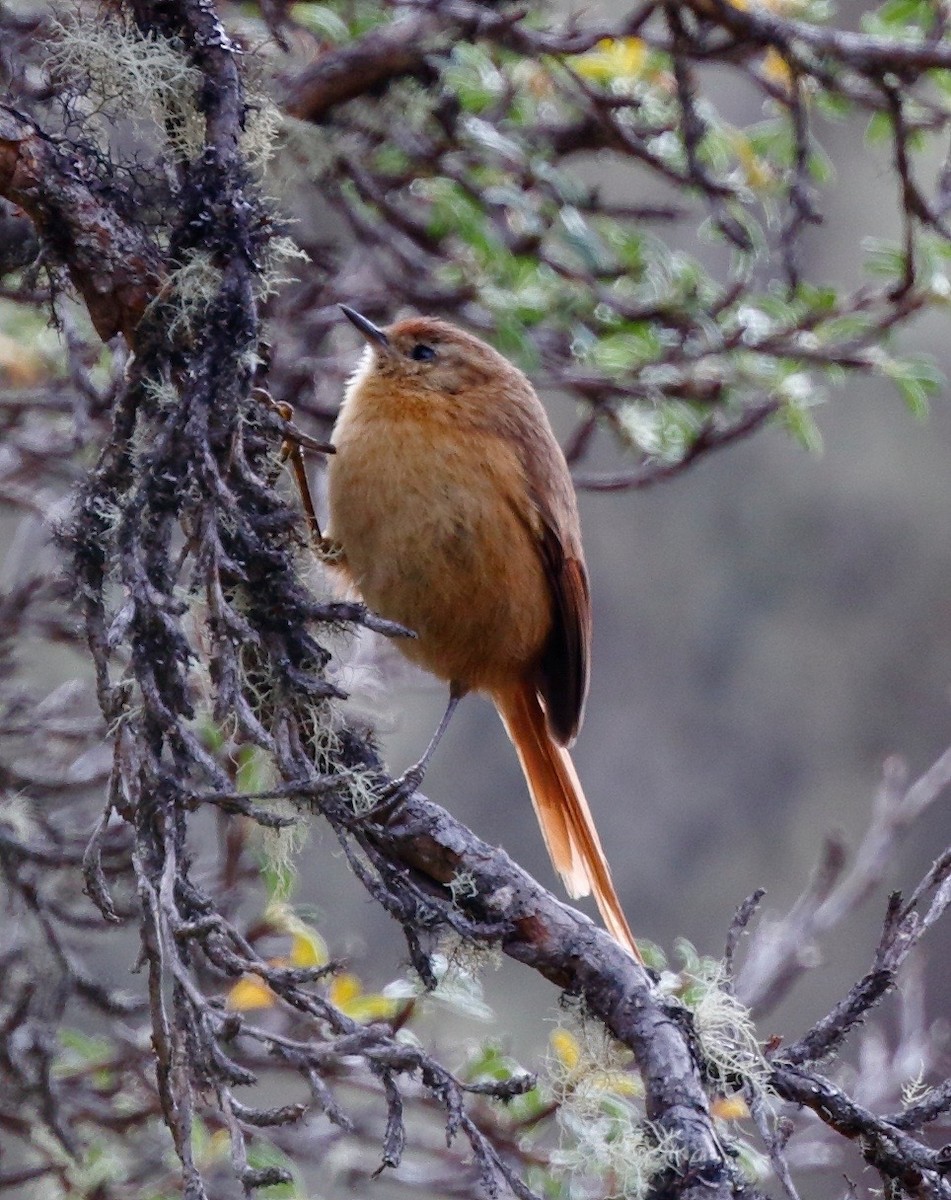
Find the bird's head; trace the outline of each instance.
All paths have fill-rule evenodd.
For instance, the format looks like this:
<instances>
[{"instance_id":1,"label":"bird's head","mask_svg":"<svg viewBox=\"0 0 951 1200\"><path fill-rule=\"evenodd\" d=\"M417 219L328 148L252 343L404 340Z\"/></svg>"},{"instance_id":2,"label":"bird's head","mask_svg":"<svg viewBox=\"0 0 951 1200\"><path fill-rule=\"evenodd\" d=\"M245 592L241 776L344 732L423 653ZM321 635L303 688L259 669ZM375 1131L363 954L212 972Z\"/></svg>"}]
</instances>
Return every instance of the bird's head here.
<instances>
[{"instance_id":1,"label":"bird's head","mask_svg":"<svg viewBox=\"0 0 951 1200\"><path fill-rule=\"evenodd\" d=\"M350 307L341 305L344 314L366 340L368 349L355 379L365 386L377 382L392 390L430 392L454 396L479 388L513 385L524 380L522 373L490 346L474 336L440 319L427 317L415 317L381 328Z\"/></svg>"}]
</instances>

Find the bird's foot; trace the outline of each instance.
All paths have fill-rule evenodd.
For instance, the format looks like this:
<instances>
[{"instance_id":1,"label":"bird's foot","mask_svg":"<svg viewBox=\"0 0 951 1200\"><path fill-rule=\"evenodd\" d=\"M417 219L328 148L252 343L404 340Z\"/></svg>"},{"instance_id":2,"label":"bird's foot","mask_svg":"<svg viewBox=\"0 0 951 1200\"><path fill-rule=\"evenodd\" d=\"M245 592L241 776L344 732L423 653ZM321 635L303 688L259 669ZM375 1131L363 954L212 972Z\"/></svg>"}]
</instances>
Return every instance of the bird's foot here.
<instances>
[{"instance_id":1,"label":"bird's foot","mask_svg":"<svg viewBox=\"0 0 951 1200\"><path fill-rule=\"evenodd\" d=\"M401 802L409 798L420 786L425 773L425 765L420 763L410 768L399 777L388 784L384 793L384 798Z\"/></svg>"},{"instance_id":2,"label":"bird's foot","mask_svg":"<svg viewBox=\"0 0 951 1200\"><path fill-rule=\"evenodd\" d=\"M380 824L385 824L391 821L405 802L414 794L421 784L425 769L418 764L409 769L396 779L388 782L379 792L379 799L369 808L359 814L357 820L361 823L370 821Z\"/></svg>"},{"instance_id":3,"label":"bird's foot","mask_svg":"<svg viewBox=\"0 0 951 1200\"><path fill-rule=\"evenodd\" d=\"M344 559L344 548L341 542L322 536L316 543L315 550L316 556L321 562L329 564L341 564Z\"/></svg>"}]
</instances>

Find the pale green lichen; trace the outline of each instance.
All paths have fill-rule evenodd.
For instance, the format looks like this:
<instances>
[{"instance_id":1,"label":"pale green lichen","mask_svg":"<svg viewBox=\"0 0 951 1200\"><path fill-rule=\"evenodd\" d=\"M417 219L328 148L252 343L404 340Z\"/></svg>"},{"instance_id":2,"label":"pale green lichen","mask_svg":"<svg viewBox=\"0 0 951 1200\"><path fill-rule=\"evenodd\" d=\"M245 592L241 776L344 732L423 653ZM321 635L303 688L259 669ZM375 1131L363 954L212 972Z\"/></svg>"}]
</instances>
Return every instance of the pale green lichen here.
<instances>
[{"instance_id":1,"label":"pale green lichen","mask_svg":"<svg viewBox=\"0 0 951 1200\"><path fill-rule=\"evenodd\" d=\"M222 272L208 252L195 249L188 259L169 274L155 303L160 304L167 315L166 322L168 336L174 338L193 333L199 328L220 289L223 277Z\"/></svg>"},{"instance_id":2,"label":"pale green lichen","mask_svg":"<svg viewBox=\"0 0 951 1200\"><path fill-rule=\"evenodd\" d=\"M665 1170L677 1168L682 1156L677 1140L656 1128L645 1117L642 1101L643 1089L639 1076L632 1069L632 1052L610 1036L604 1026L579 1006L570 1008L552 1036L552 1053L549 1065L550 1085L557 1101L561 1140L553 1162L569 1174L569 1193L587 1195L591 1179L597 1179L600 1187L608 1186L607 1195L639 1200L649 1193L652 1183Z\"/></svg>"},{"instance_id":3,"label":"pale green lichen","mask_svg":"<svg viewBox=\"0 0 951 1200\"><path fill-rule=\"evenodd\" d=\"M196 336L207 322L208 315L219 294L224 274L210 252L198 249L190 252L187 258L167 275L161 290L151 305L146 317L161 310L168 338L180 339ZM308 258L289 236L273 236L264 247L255 280L255 292L259 300L273 294L293 278L285 272L288 263ZM261 364L258 349L250 347L240 362L250 374ZM275 439L275 462L280 450L280 441Z\"/></svg>"},{"instance_id":4,"label":"pale green lichen","mask_svg":"<svg viewBox=\"0 0 951 1200\"><path fill-rule=\"evenodd\" d=\"M269 812L280 817L294 818L294 823L280 828L259 827L259 841L263 868L269 878L271 899L287 900L293 893L297 878L297 860L311 830L292 801L286 798L274 797L264 801L254 801Z\"/></svg>"},{"instance_id":5,"label":"pale green lichen","mask_svg":"<svg viewBox=\"0 0 951 1200\"><path fill-rule=\"evenodd\" d=\"M436 987L430 990L420 978L405 978L394 981L384 989L384 995L392 999L413 999L419 1001L424 1010L432 1005L447 1008L460 1015L483 1022L489 1022L495 1018L495 1013L485 1000L480 975L482 960L474 961L468 953L469 947L455 943L455 949L461 952L447 954L441 951L430 956L430 967L437 982Z\"/></svg>"},{"instance_id":6,"label":"pale green lichen","mask_svg":"<svg viewBox=\"0 0 951 1200\"><path fill-rule=\"evenodd\" d=\"M262 299L278 293L281 287L296 280L296 276L287 273L288 265L294 262L309 261L309 257L289 235L277 235L270 239L264 251L257 280L258 297Z\"/></svg>"},{"instance_id":7,"label":"pale green lichen","mask_svg":"<svg viewBox=\"0 0 951 1200\"><path fill-rule=\"evenodd\" d=\"M102 525L104 533L109 534L113 533L121 523L123 515L122 510L116 502L104 494L97 494L92 500L89 510Z\"/></svg>"},{"instance_id":8,"label":"pale green lichen","mask_svg":"<svg viewBox=\"0 0 951 1200\"><path fill-rule=\"evenodd\" d=\"M688 942L679 940L677 949L685 968L679 974L665 973L661 980L661 986L676 995L693 1014L694 1029L710 1074L717 1078L745 1084L762 1094L766 1092L769 1067L763 1055L750 1012L725 985L724 964L710 957L700 957Z\"/></svg>"},{"instance_id":9,"label":"pale green lichen","mask_svg":"<svg viewBox=\"0 0 951 1200\"><path fill-rule=\"evenodd\" d=\"M190 64L177 43L156 34L144 36L127 14L99 12L93 17L77 12L53 23L49 64L53 74L74 91L75 103L85 110L87 122L98 117L101 128L122 118L141 126L148 123L151 136L159 138L176 157L189 158L200 152L204 141L204 121L196 102L202 74Z\"/></svg>"},{"instance_id":10,"label":"pale green lichen","mask_svg":"<svg viewBox=\"0 0 951 1200\"><path fill-rule=\"evenodd\" d=\"M457 872L449 882L449 889L454 903L458 905L459 899L472 898L478 895L478 888L474 876L469 872L462 870Z\"/></svg>"},{"instance_id":11,"label":"pale green lichen","mask_svg":"<svg viewBox=\"0 0 951 1200\"><path fill-rule=\"evenodd\" d=\"M903 1108L908 1108L918 1104L932 1092L932 1087L924 1082L924 1064L922 1063L916 1075L904 1083L901 1090L901 1100Z\"/></svg>"},{"instance_id":12,"label":"pale green lichen","mask_svg":"<svg viewBox=\"0 0 951 1200\"><path fill-rule=\"evenodd\" d=\"M188 161L200 154L205 144L206 121L197 100L204 80L201 71L192 64L178 42L155 33L144 35L127 14L99 11L93 16L78 12L53 22L49 65L53 74L72 94L72 104L83 113L87 129L94 127L100 137L108 138L108 128L121 120L130 121L175 160ZM262 82L248 69L244 70L247 102L240 148L251 171L260 176L274 152L283 118Z\"/></svg>"},{"instance_id":13,"label":"pale green lichen","mask_svg":"<svg viewBox=\"0 0 951 1200\"><path fill-rule=\"evenodd\" d=\"M18 792L6 792L0 796L0 823L6 826L10 833L15 837L21 840L26 840L33 836L36 831L36 825L31 801L25 794Z\"/></svg>"},{"instance_id":14,"label":"pale green lichen","mask_svg":"<svg viewBox=\"0 0 951 1200\"><path fill-rule=\"evenodd\" d=\"M454 931L447 931L440 938L440 954L446 958L448 976L459 975L468 979L479 980L486 970L498 970L502 965L504 957L499 943L490 941L475 941L468 939Z\"/></svg>"},{"instance_id":15,"label":"pale green lichen","mask_svg":"<svg viewBox=\"0 0 951 1200\"><path fill-rule=\"evenodd\" d=\"M142 384L143 391L149 402L149 406L152 411L171 412L178 407L182 399L180 392L171 381L152 378L146 378Z\"/></svg>"},{"instance_id":16,"label":"pale green lichen","mask_svg":"<svg viewBox=\"0 0 951 1200\"><path fill-rule=\"evenodd\" d=\"M641 1200L649 1194L653 1183L664 1171L676 1167L681 1157L677 1140L672 1134L659 1132L647 1122L636 1108L618 1100L594 1109L568 1105L558 1110L563 1133L569 1135L553 1155L553 1163L576 1177L569 1185L571 1195L591 1194L581 1181L594 1178L607 1190L600 1193L606 1197L622 1197L626 1200Z\"/></svg>"},{"instance_id":17,"label":"pale green lichen","mask_svg":"<svg viewBox=\"0 0 951 1200\"><path fill-rule=\"evenodd\" d=\"M612 1037L602 1023L590 1015L582 1005L571 1003L563 1002L563 1016L551 1038L552 1052L549 1062L549 1073L553 1090L561 1103L586 1104L589 1097L596 1103L607 1093L639 1097L644 1093L639 1076L631 1070L633 1056L631 1050Z\"/></svg>"}]
</instances>

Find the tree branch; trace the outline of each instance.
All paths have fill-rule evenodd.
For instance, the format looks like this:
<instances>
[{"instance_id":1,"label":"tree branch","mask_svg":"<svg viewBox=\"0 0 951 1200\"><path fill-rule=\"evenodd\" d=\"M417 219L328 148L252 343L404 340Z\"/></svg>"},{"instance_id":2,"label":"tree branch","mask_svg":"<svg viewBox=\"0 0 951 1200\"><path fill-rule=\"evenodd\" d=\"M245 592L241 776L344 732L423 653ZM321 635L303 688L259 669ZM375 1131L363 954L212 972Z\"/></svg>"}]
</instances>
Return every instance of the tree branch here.
<instances>
[{"instance_id":1,"label":"tree branch","mask_svg":"<svg viewBox=\"0 0 951 1200\"><path fill-rule=\"evenodd\" d=\"M28 117L9 106L0 105L0 195L20 206L31 218L55 261L65 266L72 282L84 300L98 335L105 341L122 332L131 343L145 309L156 292L163 274L161 255L140 229L122 220L111 203L101 195L94 175L85 169L81 149L60 147L44 134Z\"/></svg>"},{"instance_id":2,"label":"tree branch","mask_svg":"<svg viewBox=\"0 0 951 1200\"><path fill-rule=\"evenodd\" d=\"M585 915L557 900L503 851L484 842L445 810L418 794L402 804L389 823L350 827L359 841L411 869L450 902L450 884L463 872L474 883L452 901L467 919L500 930L499 944L506 955L531 967L564 991L582 998L587 1009L619 1040L631 1048L644 1081L648 1119L659 1129L675 1136L683 1165L682 1196L693 1199L734 1196L738 1185L730 1158L713 1123L692 1034L690 1013L675 1000L660 993L648 972ZM321 808L337 826L346 816L346 808L333 809L323 802Z\"/></svg>"}]
</instances>

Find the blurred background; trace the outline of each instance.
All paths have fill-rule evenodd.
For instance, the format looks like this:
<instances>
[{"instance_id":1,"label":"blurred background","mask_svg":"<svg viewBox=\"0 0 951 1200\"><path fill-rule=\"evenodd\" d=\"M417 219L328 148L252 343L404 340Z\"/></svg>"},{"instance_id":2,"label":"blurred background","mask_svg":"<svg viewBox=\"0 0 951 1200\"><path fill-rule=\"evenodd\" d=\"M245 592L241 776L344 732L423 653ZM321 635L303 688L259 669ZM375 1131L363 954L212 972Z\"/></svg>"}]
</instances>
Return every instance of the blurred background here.
<instances>
[{"instance_id":1,"label":"blurred background","mask_svg":"<svg viewBox=\"0 0 951 1200\"><path fill-rule=\"evenodd\" d=\"M886 381L851 377L814 411L824 447L812 454L774 425L645 490L579 496L596 623L587 720L573 752L634 932L670 952L679 937L718 958L735 908L755 888L766 887L765 910L785 913L807 883L830 833L840 832L853 848L867 829L885 758L899 754L917 776L951 743L951 408L942 394L924 420L911 414ZM513 750L490 704L472 696L460 707L422 789L559 894ZM855 286L861 278L862 239L899 237L888 147L867 148L858 122L823 125L819 129L835 175L820 197L825 223L806 232L802 264L806 278ZM887 884L822 945L822 960L760 1031L794 1038L821 1016L870 965L890 888L911 888L951 839L949 803L930 809L896 854ZM298 857L298 906L374 990L407 970L403 936L351 875L328 832L315 825ZM366 633L341 650L341 678L352 689L354 719L373 721L393 774L417 759L447 700L441 687L405 664L394 647ZM558 1013L556 991L528 971L508 964L483 976L486 999L501 1018L497 1032L515 1056L530 1065L544 1052ZM48 530L36 515L0 520L6 589L49 554ZM932 934L925 980L928 1022L943 1023L951 1000L950 925ZM303 183L281 198L313 242L347 237L342 224L313 200ZM945 313L918 321L901 345L930 354L945 374L951 373L951 339ZM613 176L596 155L580 167L585 178L643 204L664 199L636 170ZM709 73L709 95L738 124L758 119L761 100L731 93L733 78ZM85 665L67 653L31 664L44 687L86 672ZM448 1012L433 1018L447 1049L486 1032ZM697 254L715 271L720 250L697 242L695 222L668 232L671 244ZM557 432L565 439L578 421L573 400L542 390ZM355 364L360 348L356 334L345 326L334 337L338 365ZM584 470L618 465L605 438L584 462ZM121 977L132 964L119 941L102 969ZM200 853L210 872L216 850L210 821ZM841 6L843 25L855 25L864 5ZM65 493L47 496L49 513L63 514ZM895 1008L883 1007L884 1030L895 1027ZM330 587L315 565L314 588ZM321 493L320 464L314 464L314 491Z\"/></svg>"},{"instance_id":2,"label":"blurred background","mask_svg":"<svg viewBox=\"0 0 951 1200\"><path fill-rule=\"evenodd\" d=\"M951 533L948 464L951 459L951 410L942 396L924 420L911 415L885 380L850 378L815 410L824 449L811 454L774 426L711 455L684 473L640 491L579 496L596 618L592 682L585 725L573 752L635 933L668 948L678 936L717 956L734 909L755 887L767 887L766 907L785 911L806 883L828 833L841 830L853 846L866 828L885 756L901 754L916 774L951 742ZM491 706L473 696L461 706L428 774L425 790L558 893L516 759ZM819 197L825 221L806 234L802 273L814 282L858 283L864 238L897 238L899 231L887 147L868 148L852 123L819 125L835 176ZM419 757L445 704L444 691L373 634L364 634L345 670L358 716L374 719L394 773ZM402 940L316 829L300 860L300 900L383 975L402 969ZM826 962L806 979L777 1026L792 1036L816 1018L867 967L883 914L884 892L824 948ZM949 806L939 804L923 820L893 865L893 887L909 886L951 838ZM6 587L51 552L40 520L3 518ZM506 1013L523 1011L527 1054L547 1036L534 1006L554 1001L545 985L510 969L498 983ZM579 168L586 179L640 204L666 198L654 181L593 154ZM304 187L288 199L309 240L347 236L342 225ZM928 316L901 345L926 351L947 375L951 356L946 317ZM706 81L711 99L740 125L761 115L761 100L730 94L735 79L711 72ZM664 235L715 269L723 250L696 241L696 220ZM566 438L577 417L572 401L542 391L557 433ZM362 352L357 335L344 323L337 340L338 365L347 370ZM80 664L69 657L34 663L45 683L73 675ZM584 462L584 470L618 464L605 439ZM937 1013L949 999L939 972L930 981ZM843 25L854 25L865 5L842 6ZM531 1003L508 1003L524 987L535 992ZM62 516L65 496L49 496L50 512ZM49 329L39 337L47 350L57 335ZM329 587L315 567L315 587Z\"/></svg>"},{"instance_id":3,"label":"blurred background","mask_svg":"<svg viewBox=\"0 0 951 1200\"><path fill-rule=\"evenodd\" d=\"M951 452L951 414L941 401L925 423L912 418L888 388L868 381L842 389L818 414L825 450L812 456L777 429L721 451L675 479L629 495L581 495L581 509L593 594L595 630L592 684L585 724L573 752L635 933L668 948L682 935L704 952L719 955L734 908L756 887L767 887L766 907L786 911L810 877L828 833L842 830L853 847L867 827L885 756L901 754L914 774L925 769L951 741L951 565L947 466ZM558 893L515 756L490 704L473 696L460 706L423 789ZM384 647L372 656L360 647L360 666L371 660L389 701L381 720L389 765L399 772L422 752L446 701L442 689ZM826 961L798 988L796 1005L774 1023L791 1036L808 1026L868 968L884 914L886 889L825 947ZM313 874L302 857L301 895L335 918L345 891L357 904L345 927L359 930L374 961L401 953L388 920L367 903L356 886L325 877L327 847ZM911 887L951 838L951 813L940 803L923 819L893 864L891 887ZM948 1002L945 973L937 968L929 979L937 1016ZM533 1003L523 1010L527 1036L544 1038ZM922 331L922 344L940 349L940 330ZM936 967L945 956L939 929L931 950Z\"/></svg>"},{"instance_id":4,"label":"blurred background","mask_svg":"<svg viewBox=\"0 0 951 1200\"><path fill-rule=\"evenodd\" d=\"M572 753L611 860L619 892L635 933L669 949L678 936L719 957L733 911L754 888L766 887L765 909L784 913L807 883L829 834L840 833L853 848L867 828L886 756L900 755L915 778L951 743L951 410L943 394L924 419L912 415L886 380L851 377L813 411L822 437L822 451L810 453L774 425L645 490L579 496L596 622L592 682L585 724ZM424 790L559 893L513 750L489 703L472 696L461 705L427 775ZM859 125L818 123L835 174L819 198L825 221L806 234L802 274L813 282L859 283L864 239L900 236L887 147L865 145ZM951 808L939 801L896 854L887 886L823 946L823 964L805 978L769 1025L792 1038L819 1017L870 965L890 888L911 888L951 838ZM363 635L348 678L359 714L373 713L391 770L397 773L419 756L443 710L445 692L374 635ZM354 903L344 925L355 933L354 951L396 971L402 950L388 920L317 844L302 857L301 895L336 925L344 896ZM546 985L509 966L487 982L527 1049L548 1037L537 1008L553 1002ZM665 193L628 168L616 175L594 156L584 166L585 177L638 203L661 202ZM946 375L951 367L947 317L920 319L900 345L931 355ZM940 966L951 943L951 929L937 931L931 944L930 1011L942 1020L951 996L951 981ZM740 124L757 119L762 103L730 94L731 79L710 73L708 94ZM573 401L541 391L557 432L565 439L577 420ZM669 239L715 268L719 248L701 245L689 223ZM619 465L605 439L583 463L583 470ZM363 348L348 327L340 333L339 354L355 364ZM843 25L855 27L865 5L839 6Z\"/></svg>"}]
</instances>

